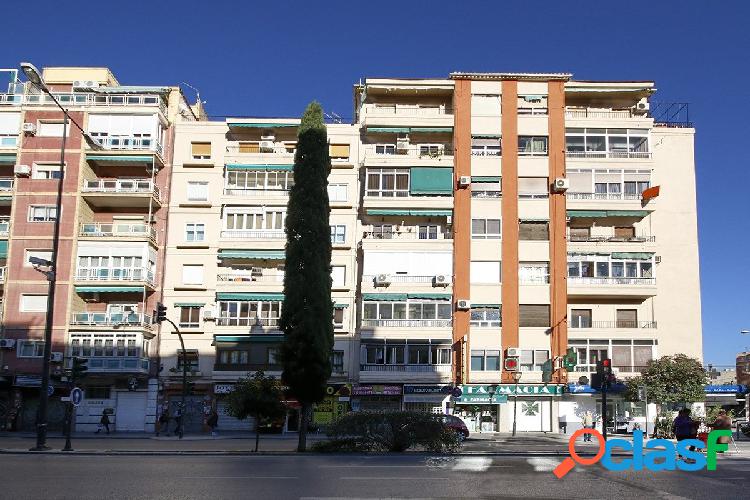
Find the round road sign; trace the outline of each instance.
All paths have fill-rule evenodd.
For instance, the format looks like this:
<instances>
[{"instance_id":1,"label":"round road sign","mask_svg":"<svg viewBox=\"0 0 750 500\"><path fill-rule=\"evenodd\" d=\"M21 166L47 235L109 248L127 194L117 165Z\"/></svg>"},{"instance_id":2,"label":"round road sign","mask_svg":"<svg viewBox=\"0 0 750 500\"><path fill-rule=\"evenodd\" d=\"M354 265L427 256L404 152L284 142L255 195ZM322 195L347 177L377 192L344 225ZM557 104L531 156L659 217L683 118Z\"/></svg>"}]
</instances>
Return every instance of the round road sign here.
<instances>
[{"instance_id":1,"label":"round road sign","mask_svg":"<svg viewBox=\"0 0 750 500\"><path fill-rule=\"evenodd\" d=\"M70 399L71 403L75 406L79 406L83 399L83 392L80 388L76 387L71 390L70 395Z\"/></svg>"}]
</instances>

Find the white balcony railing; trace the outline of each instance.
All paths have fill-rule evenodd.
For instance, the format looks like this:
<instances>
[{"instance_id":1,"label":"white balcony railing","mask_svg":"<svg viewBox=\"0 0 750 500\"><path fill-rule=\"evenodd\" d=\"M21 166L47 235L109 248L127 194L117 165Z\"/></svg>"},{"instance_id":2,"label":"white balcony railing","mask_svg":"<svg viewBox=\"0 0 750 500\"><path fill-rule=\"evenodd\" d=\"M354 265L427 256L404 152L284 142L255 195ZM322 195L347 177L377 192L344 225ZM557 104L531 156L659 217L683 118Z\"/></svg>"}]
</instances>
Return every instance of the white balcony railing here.
<instances>
[{"instance_id":1,"label":"white balcony railing","mask_svg":"<svg viewBox=\"0 0 750 500\"><path fill-rule=\"evenodd\" d=\"M55 98L62 104L71 107L158 107L162 112L166 112L166 106L161 96L154 94L114 94L92 93L54 93ZM25 94L0 94L0 105L23 105L56 106L54 100L46 94L41 93L35 94L27 93Z\"/></svg>"},{"instance_id":2,"label":"white balcony railing","mask_svg":"<svg viewBox=\"0 0 750 500\"><path fill-rule=\"evenodd\" d=\"M11 220L10 216L3 216L1 217L0 218L0 236L8 236L10 228Z\"/></svg>"},{"instance_id":3,"label":"white balcony railing","mask_svg":"<svg viewBox=\"0 0 750 500\"><path fill-rule=\"evenodd\" d=\"M566 192L566 199L573 200L641 200L641 193L595 193L573 192Z\"/></svg>"},{"instance_id":4,"label":"white balcony railing","mask_svg":"<svg viewBox=\"0 0 750 500\"><path fill-rule=\"evenodd\" d=\"M367 231L363 232L363 238L373 240L407 240L411 241L416 240L427 242L433 241L448 240L452 240L452 233L448 232L442 232L435 234L430 234L425 231L420 231L418 227L416 227L410 230L400 231Z\"/></svg>"},{"instance_id":5,"label":"white balcony railing","mask_svg":"<svg viewBox=\"0 0 750 500\"><path fill-rule=\"evenodd\" d=\"M399 365L362 364L360 367L360 371L374 372L396 372L429 373L439 373L446 374L451 372L451 365L447 364L439 365L421 364Z\"/></svg>"},{"instance_id":6,"label":"white balcony railing","mask_svg":"<svg viewBox=\"0 0 750 500\"><path fill-rule=\"evenodd\" d=\"M268 229L266 230L224 230L220 233L222 238L233 239L285 239L286 235L285 230Z\"/></svg>"},{"instance_id":7,"label":"white balcony railing","mask_svg":"<svg viewBox=\"0 0 750 500\"><path fill-rule=\"evenodd\" d=\"M371 144L364 146L364 152L366 157L391 158L407 157L412 158L421 158L425 159L434 158L453 157L453 150L450 145L438 144L421 145L417 144L411 145L404 149L397 149L395 144L376 145Z\"/></svg>"},{"instance_id":8,"label":"white balcony railing","mask_svg":"<svg viewBox=\"0 0 750 500\"><path fill-rule=\"evenodd\" d=\"M73 313L71 317L71 325L100 326L135 326L151 328L151 316L144 314L105 313L81 312L83 313Z\"/></svg>"},{"instance_id":9,"label":"white balcony railing","mask_svg":"<svg viewBox=\"0 0 750 500\"><path fill-rule=\"evenodd\" d=\"M600 159L604 158L619 159L647 159L651 158L651 152L643 151L566 151L565 153L567 158L596 158Z\"/></svg>"},{"instance_id":10,"label":"white balcony railing","mask_svg":"<svg viewBox=\"0 0 750 500\"><path fill-rule=\"evenodd\" d=\"M150 179L95 179L84 181L83 192L100 193L144 194L153 194L155 198L160 199L159 189Z\"/></svg>"},{"instance_id":11,"label":"white balcony railing","mask_svg":"<svg viewBox=\"0 0 750 500\"><path fill-rule=\"evenodd\" d=\"M655 242L655 236L647 235L617 235L611 232L604 234L573 234L569 233L566 235L568 242L621 242L638 243Z\"/></svg>"},{"instance_id":12,"label":"white balcony railing","mask_svg":"<svg viewBox=\"0 0 750 500\"><path fill-rule=\"evenodd\" d=\"M82 223L80 227L79 235L93 237L147 237L155 242L156 240L156 231L147 224L119 223Z\"/></svg>"},{"instance_id":13,"label":"white balcony railing","mask_svg":"<svg viewBox=\"0 0 750 500\"><path fill-rule=\"evenodd\" d=\"M452 326L452 319L362 319L362 327L377 327L400 328L444 328Z\"/></svg>"},{"instance_id":14,"label":"white balcony railing","mask_svg":"<svg viewBox=\"0 0 750 500\"><path fill-rule=\"evenodd\" d=\"M635 117L637 116L643 118L643 115L634 115L630 109L618 110L607 110L582 108L580 109L566 109L565 114L565 118L578 119L582 118L605 119L625 119Z\"/></svg>"},{"instance_id":15,"label":"white balcony railing","mask_svg":"<svg viewBox=\"0 0 750 500\"><path fill-rule=\"evenodd\" d=\"M579 286L591 285L596 286L618 286L622 285L653 286L655 285L655 278L637 277L581 277L577 276L573 277L568 276L568 285Z\"/></svg>"},{"instance_id":16,"label":"white balcony railing","mask_svg":"<svg viewBox=\"0 0 750 500\"><path fill-rule=\"evenodd\" d=\"M255 274L234 272L236 273L222 273L217 275L217 280L221 282L228 282L251 283L255 282L262 283L274 283L283 284L284 278L284 274L260 274L262 275Z\"/></svg>"},{"instance_id":17,"label":"white balcony railing","mask_svg":"<svg viewBox=\"0 0 750 500\"><path fill-rule=\"evenodd\" d=\"M272 197L274 196L289 197L289 189L255 188L245 188L226 186L224 189L224 195L231 196L237 196L254 198L263 197Z\"/></svg>"},{"instance_id":18,"label":"white balcony railing","mask_svg":"<svg viewBox=\"0 0 750 500\"><path fill-rule=\"evenodd\" d=\"M0 180L0 192L3 192L12 191L14 183L14 179L11 177L1 177Z\"/></svg>"},{"instance_id":19,"label":"white balcony railing","mask_svg":"<svg viewBox=\"0 0 750 500\"><path fill-rule=\"evenodd\" d=\"M417 104L364 104L364 113L368 116L436 116L453 115L453 109L445 105Z\"/></svg>"},{"instance_id":20,"label":"white balcony railing","mask_svg":"<svg viewBox=\"0 0 750 500\"><path fill-rule=\"evenodd\" d=\"M391 283L434 283L436 279L436 275L410 275L392 274L387 276ZM363 275L363 282L368 282L366 281L374 282L376 277L375 275ZM452 276L449 276L449 280L448 284L452 283ZM442 285L446 284L440 283Z\"/></svg>"},{"instance_id":21,"label":"white balcony railing","mask_svg":"<svg viewBox=\"0 0 750 500\"><path fill-rule=\"evenodd\" d=\"M76 280L81 281L107 281L130 282L146 282L152 285L154 284L154 275L152 271L146 268L111 268L95 267L85 268L78 268L76 272Z\"/></svg>"},{"instance_id":22,"label":"white balcony railing","mask_svg":"<svg viewBox=\"0 0 750 500\"><path fill-rule=\"evenodd\" d=\"M105 149L114 150L125 150L154 151L162 155L163 148L160 142L153 138L145 137L123 136L97 136L93 134L94 139Z\"/></svg>"},{"instance_id":23,"label":"white balcony railing","mask_svg":"<svg viewBox=\"0 0 750 500\"><path fill-rule=\"evenodd\" d=\"M104 356L100 357L87 357L88 361L87 365L90 373L109 372L132 373L148 373L149 367L149 359L135 356L110 356Z\"/></svg>"}]
</instances>

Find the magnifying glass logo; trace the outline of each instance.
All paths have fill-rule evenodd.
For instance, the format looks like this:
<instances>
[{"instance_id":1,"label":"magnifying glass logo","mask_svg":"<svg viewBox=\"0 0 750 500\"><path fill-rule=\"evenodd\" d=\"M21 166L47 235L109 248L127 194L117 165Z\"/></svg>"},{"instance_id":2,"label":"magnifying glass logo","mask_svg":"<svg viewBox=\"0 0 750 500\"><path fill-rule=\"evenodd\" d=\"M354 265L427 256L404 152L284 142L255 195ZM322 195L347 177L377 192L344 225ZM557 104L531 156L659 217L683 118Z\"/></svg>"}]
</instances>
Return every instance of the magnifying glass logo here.
<instances>
[{"instance_id":1,"label":"magnifying glass logo","mask_svg":"<svg viewBox=\"0 0 750 500\"><path fill-rule=\"evenodd\" d=\"M564 459L563 462L556 467L553 472L558 479L563 477L574 468L576 462L586 466L593 465L599 461L604 455L606 444L602 435L596 429L584 428L574 432L569 441L568 448L570 457ZM575 443L578 437L585 434L589 434L595 437L599 443L599 449L596 455L591 458L582 458L576 454Z\"/></svg>"}]
</instances>

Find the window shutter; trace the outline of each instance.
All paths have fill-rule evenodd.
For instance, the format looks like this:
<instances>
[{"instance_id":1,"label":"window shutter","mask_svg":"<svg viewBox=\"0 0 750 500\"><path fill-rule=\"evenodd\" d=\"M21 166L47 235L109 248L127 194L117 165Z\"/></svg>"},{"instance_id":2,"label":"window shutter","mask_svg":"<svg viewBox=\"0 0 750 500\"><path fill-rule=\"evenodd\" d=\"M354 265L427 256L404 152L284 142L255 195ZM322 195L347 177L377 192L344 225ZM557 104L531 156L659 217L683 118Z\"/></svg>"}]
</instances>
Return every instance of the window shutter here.
<instances>
[{"instance_id":1,"label":"window shutter","mask_svg":"<svg viewBox=\"0 0 750 500\"><path fill-rule=\"evenodd\" d=\"M257 143L240 143L239 146L239 152L242 153L259 153L260 149L259 148L259 144Z\"/></svg>"},{"instance_id":2,"label":"window shutter","mask_svg":"<svg viewBox=\"0 0 750 500\"><path fill-rule=\"evenodd\" d=\"M518 191L522 194L544 194L549 193L548 178L544 177L543 178L527 177L518 177Z\"/></svg>"},{"instance_id":3,"label":"window shutter","mask_svg":"<svg viewBox=\"0 0 750 500\"><path fill-rule=\"evenodd\" d=\"M550 327L550 305L519 305L519 327Z\"/></svg>"},{"instance_id":4,"label":"window shutter","mask_svg":"<svg viewBox=\"0 0 750 500\"><path fill-rule=\"evenodd\" d=\"M329 156L333 159L348 159L350 155L350 144L331 144L329 147Z\"/></svg>"},{"instance_id":5,"label":"window shutter","mask_svg":"<svg viewBox=\"0 0 750 500\"><path fill-rule=\"evenodd\" d=\"M211 143L199 143L195 142L191 143L192 149L192 156L206 156L211 157Z\"/></svg>"}]
</instances>

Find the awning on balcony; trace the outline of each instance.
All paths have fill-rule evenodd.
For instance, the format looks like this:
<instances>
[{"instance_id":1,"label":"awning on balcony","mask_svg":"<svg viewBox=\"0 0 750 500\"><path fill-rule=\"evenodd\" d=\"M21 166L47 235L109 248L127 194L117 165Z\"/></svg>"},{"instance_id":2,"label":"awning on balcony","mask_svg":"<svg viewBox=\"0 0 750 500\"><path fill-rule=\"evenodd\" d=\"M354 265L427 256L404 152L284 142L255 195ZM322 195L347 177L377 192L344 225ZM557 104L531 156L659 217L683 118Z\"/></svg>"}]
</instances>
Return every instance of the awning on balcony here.
<instances>
[{"instance_id":1,"label":"awning on balcony","mask_svg":"<svg viewBox=\"0 0 750 500\"><path fill-rule=\"evenodd\" d=\"M292 171L295 165L291 164L280 164L276 165L270 164L227 164L225 166L227 170L237 171L238 170L263 171Z\"/></svg>"},{"instance_id":2,"label":"awning on balcony","mask_svg":"<svg viewBox=\"0 0 750 500\"><path fill-rule=\"evenodd\" d=\"M219 258L250 259L285 260L285 250L220 250L218 254Z\"/></svg>"},{"instance_id":3,"label":"awning on balcony","mask_svg":"<svg viewBox=\"0 0 750 500\"><path fill-rule=\"evenodd\" d=\"M300 125L297 123L281 123L247 122L227 122L227 126L231 128L254 128L263 129L286 128L294 128Z\"/></svg>"},{"instance_id":4,"label":"awning on balcony","mask_svg":"<svg viewBox=\"0 0 750 500\"><path fill-rule=\"evenodd\" d=\"M283 335L249 335L214 335L214 342L257 342L261 343L280 342L283 340Z\"/></svg>"},{"instance_id":5,"label":"awning on balcony","mask_svg":"<svg viewBox=\"0 0 750 500\"><path fill-rule=\"evenodd\" d=\"M448 293L408 293L407 295L409 299L419 299L440 300L452 300L452 294Z\"/></svg>"},{"instance_id":6,"label":"awning on balcony","mask_svg":"<svg viewBox=\"0 0 750 500\"><path fill-rule=\"evenodd\" d=\"M228 292L230 293L216 293L216 300L227 300L250 301L283 301L284 297L283 293L276 293L268 292L270 293L257 292L235 293Z\"/></svg>"},{"instance_id":7,"label":"awning on balcony","mask_svg":"<svg viewBox=\"0 0 750 500\"><path fill-rule=\"evenodd\" d=\"M110 87L102 87L94 88L92 92L103 94L116 94L139 93L154 93L165 94L170 92L170 87L148 86L114 86Z\"/></svg>"},{"instance_id":8,"label":"awning on balcony","mask_svg":"<svg viewBox=\"0 0 750 500\"><path fill-rule=\"evenodd\" d=\"M406 127L367 127L366 131L369 133L409 133L410 128Z\"/></svg>"},{"instance_id":9,"label":"awning on balcony","mask_svg":"<svg viewBox=\"0 0 750 500\"><path fill-rule=\"evenodd\" d=\"M471 178L471 182L474 183L497 183L501 182L501 177L499 176L472 176Z\"/></svg>"},{"instance_id":10,"label":"awning on balcony","mask_svg":"<svg viewBox=\"0 0 750 500\"><path fill-rule=\"evenodd\" d=\"M651 260L654 254L653 253L637 252L613 252L611 255L612 258L617 259L642 260Z\"/></svg>"},{"instance_id":11,"label":"awning on balcony","mask_svg":"<svg viewBox=\"0 0 750 500\"><path fill-rule=\"evenodd\" d=\"M426 194L451 194L453 191L453 168L425 167L412 167L410 174L410 193L423 195Z\"/></svg>"},{"instance_id":12,"label":"awning on balcony","mask_svg":"<svg viewBox=\"0 0 750 500\"><path fill-rule=\"evenodd\" d=\"M335 303L334 306L335 309L341 309L348 308L349 306L349 304L343 303Z\"/></svg>"},{"instance_id":13,"label":"awning on balcony","mask_svg":"<svg viewBox=\"0 0 750 500\"><path fill-rule=\"evenodd\" d=\"M95 292L104 293L144 293L144 287L136 286L76 286L74 290L78 293L97 293Z\"/></svg>"},{"instance_id":14,"label":"awning on balcony","mask_svg":"<svg viewBox=\"0 0 750 500\"><path fill-rule=\"evenodd\" d=\"M86 161L104 162L125 163L150 163L154 160L152 156L134 155L94 155L86 154Z\"/></svg>"},{"instance_id":15,"label":"awning on balcony","mask_svg":"<svg viewBox=\"0 0 750 500\"><path fill-rule=\"evenodd\" d=\"M391 293L367 293L363 294L363 301L407 301L407 294Z\"/></svg>"},{"instance_id":16,"label":"awning on balcony","mask_svg":"<svg viewBox=\"0 0 750 500\"><path fill-rule=\"evenodd\" d=\"M649 212L644 210L607 210L607 217L633 217L642 218L650 214Z\"/></svg>"},{"instance_id":17,"label":"awning on balcony","mask_svg":"<svg viewBox=\"0 0 750 500\"><path fill-rule=\"evenodd\" d=\"M488 139L497 139L501 138L501 134L472 134L471 138Z\"/></svg>"},{"instance_id":18,"label":"awning on balcony","mask_svg":"<svg viewBox=\"0 0 750 500\"><path fill-rule=\"evenodd\" d=\"M501 308L501 304L488 304L472 303L470 308L493 308L497 309Z\"/></svg>"},{"instance_id":19,"label":"awning on balcony","mask_svg":"<svg viewBox=\"0 0 750 500\"><path fill-rule=\"evenodd\" d=\"M454 127L411 127L409 132L416 133L452 133Z\"/></svg>"},{"instance_id":20,"label":"awning on balcony","mask_svg":"<svg viewBox=\"0 0 750 500\"><path fill-rule=\"evenodd\" d=\"M174 307L201 307L205 305L205 303L186 302L182 302L180 303L176 303L175 302Z\"/></svg>"},{"instance_id":21,"label":"awning on balcony","mask_svg":"<svg viewBox=\"0 0 750 500\"><path fill-rule=\"evenodd\" d=\"M14 154L0 154L0 164L15 164L16 162L16 155Z\"/></svg>"},{"instance_id":22,"label":"awning on balcony","mask_svg":"<svg viewBox=\"0 0 750 500\"><path fill-rule=\"evenodd\" d=\"M590 218L607 217L607 211L591 210L567 210L567 216L573 218Z\"/></svg>"},{"instance_id":23,"label":"awning on balcony","mask_svg":"<svg viewBox=\"0 0 750 500\"><path fill-rule=\"evenodd\" d=\"M8 250L8 241L6 240L0 240L0 258L7 258Z\"/></svg>"},{"instance_id":24,"label":"awning on balcony","mask_svg":"<svg viewBox=\"0 0 750 500\"><path fill-rule=\"evenodd\" d=\"M442 210L438 209L432 210L427 209L421 210L410 210L388 209L367 209L367 215L395 215L428 216L452 216L452 210L448 209Z\"/></svg>"}]
</instances>

